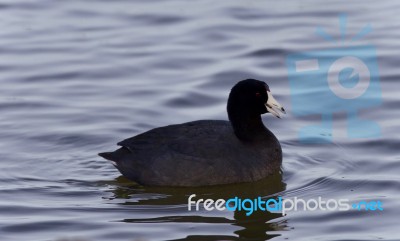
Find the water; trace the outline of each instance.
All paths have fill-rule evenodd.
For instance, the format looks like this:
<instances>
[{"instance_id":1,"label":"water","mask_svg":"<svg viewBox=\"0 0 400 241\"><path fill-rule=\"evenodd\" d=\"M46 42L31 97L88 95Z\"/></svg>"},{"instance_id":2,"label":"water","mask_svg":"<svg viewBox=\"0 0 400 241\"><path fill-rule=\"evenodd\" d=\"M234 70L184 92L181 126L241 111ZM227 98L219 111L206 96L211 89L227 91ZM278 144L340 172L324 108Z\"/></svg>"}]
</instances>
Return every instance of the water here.
<instances>
[{"instance_id":1,"label":"water","mask_svg":"<svg viewBox=\"0 0 400 241\"><path fill-rule=\"evenodd\" d=\"M52 1L6 0L0 3L0 169L0 240L97 240L345 240L400 240L398 225L400 189L399 138L397 81L399 77L399 3L372 1L323 1L286 1L282 2L248 1L111 1ZM96 156L97 152L115 149L115 142L155 127L200 119L226 119L225 106L229 90L236 81L249 77L267 80L275 96L289 112L281 121L269 115L263 117L265 123L277 136L284 148L283 174L256 183L207 188L146 188L125 180L110 163ZM292 52L329 48L333 45L314 34L315 28L320 25L335 37L339 37L338 13L348 13L348 33L355 33L369 22L374 30L359 43L372 43L377 49L383 105L362 111L362 117L376 121L382 128L382 138L352 140L339 133L331 144L321 145L301 144L296 136L299 128L316 120L316 116L300 118L291 114L290 92L285 59ZM299 211L286 214L258 212L247 218L242 212L187 212L187 196L194 193L199 197L228 198L236 195L309 199L318 197L357 200L383 200L384 212ZM334 116L336 129L345 130L346 114L338 113Z\"/></svg>"}]
</instances>

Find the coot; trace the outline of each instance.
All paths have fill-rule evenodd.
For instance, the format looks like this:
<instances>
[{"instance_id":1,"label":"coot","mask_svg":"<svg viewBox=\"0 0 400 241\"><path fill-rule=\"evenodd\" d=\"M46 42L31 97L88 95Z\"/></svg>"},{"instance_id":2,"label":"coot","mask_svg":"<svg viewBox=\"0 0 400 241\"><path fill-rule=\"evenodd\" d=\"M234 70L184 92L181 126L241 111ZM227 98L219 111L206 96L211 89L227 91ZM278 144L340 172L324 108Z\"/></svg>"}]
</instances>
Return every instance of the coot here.
<instances>
[{"instance_id":1,"label":"coot","mask_svg":"<svg viewBox=\"0 0 400 241\"><path fill-rule=\"evenodd\" d=\"M112 161L113 165L127 178L140 184L152 186L201 186L225 184L256 181L280 171L282 160L282 150L279 142L272 132L265 127L260 115L269 112L280 119L280 112L285 113L284 108L273 98L268 85L264 82L253 79L247 79L239 82L232 88L228 98L227 109L229 121L219 120L202 120L156 128L117 143L122 147L113 152L98 153L102 157Z\"/></svg>"}]
</instances>

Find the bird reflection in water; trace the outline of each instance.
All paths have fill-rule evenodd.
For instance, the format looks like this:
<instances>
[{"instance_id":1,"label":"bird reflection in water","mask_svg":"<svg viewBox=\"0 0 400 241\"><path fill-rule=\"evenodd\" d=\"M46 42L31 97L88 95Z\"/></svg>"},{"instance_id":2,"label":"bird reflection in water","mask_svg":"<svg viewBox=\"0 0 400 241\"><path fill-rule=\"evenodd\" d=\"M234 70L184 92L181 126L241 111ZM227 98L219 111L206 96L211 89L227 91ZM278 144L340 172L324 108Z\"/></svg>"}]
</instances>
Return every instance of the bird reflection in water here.
<instances>
[{"instance_id":1,"label":"bird reflection in water","mask_svg":"<svg viewBox=\"0 0 400 241\"><path fill-rule=\"evenodd\" d=\"M255 211L250 216L246 216L246 211L236 211L232 213L231 211L217 211L219 210L207 211L203 210L197 211L188 211L188 197L192 194L196 194L196 200L201 199L228 199L236 196L243 199L248 198L253 199L261 196L265 200L271 198L277 198L281 192L285 191L286 185L282 180L282 174L278 173L257 182L205 187L191 187L187 188L165 187L146 187L133 183L121 176L115 179L114 182L110 183L112 195L107 197L111 202L125 207L129 206L131 213L127 212L128 215L137 216L149 216L142 218L127 218L120 220L121 222L132 223L184 223L189 224L194 228L199 224L228 224L234 226L233 231L238 236L224 235L222 231L220 235L213 234L191 235L177 240L189 240L193 241L202 240L267 240L280 235L273 232L287 229L287 220L281 220L282 213L273 213L266 211Z\"/></svg>"}]
</instances>

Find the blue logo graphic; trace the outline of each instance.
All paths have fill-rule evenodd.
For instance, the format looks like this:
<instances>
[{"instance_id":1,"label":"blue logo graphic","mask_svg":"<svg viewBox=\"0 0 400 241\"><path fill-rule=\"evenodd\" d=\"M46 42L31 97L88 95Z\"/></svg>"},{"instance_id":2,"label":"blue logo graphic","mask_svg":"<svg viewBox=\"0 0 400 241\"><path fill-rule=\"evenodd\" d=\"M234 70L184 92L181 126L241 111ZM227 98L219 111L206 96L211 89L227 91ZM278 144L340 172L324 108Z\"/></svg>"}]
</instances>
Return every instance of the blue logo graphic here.
<instances>
[{"instance_id":1,"label":"blue logo graphic","mask_svg":"<svg viewBox=\"0 0 400 241\"><path fill-rule=\"evenodd\" d=\"M300 141L306 143L327 143L332 142L333 122L333 114L339 112L347 112L347 137L352 138L375 138L381 136L381 130L378 124L369 120L359 119L358 110L379 106L382 102L378 68L376 57L376 48L372 45L344 46L352 44L372 31L371 25L367 25L349 41L345 42L346 32L346 15L339 15L341 38L339 42L335 40L320 27L316 29L316 34L328 41L342 45L336 48L292 54L287 57L287 63L292 103L292 111L295 116L321 115L321 123L302 127L299 132Z\"/></svg>"}]
</instances>

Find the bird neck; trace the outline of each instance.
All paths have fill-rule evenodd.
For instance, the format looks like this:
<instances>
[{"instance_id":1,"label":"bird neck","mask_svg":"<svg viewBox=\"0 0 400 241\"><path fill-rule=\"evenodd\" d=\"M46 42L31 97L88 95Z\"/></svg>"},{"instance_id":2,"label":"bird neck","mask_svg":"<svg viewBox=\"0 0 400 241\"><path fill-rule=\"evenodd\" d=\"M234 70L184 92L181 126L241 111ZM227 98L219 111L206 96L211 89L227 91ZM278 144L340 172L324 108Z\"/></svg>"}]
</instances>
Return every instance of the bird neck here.
<instances>
[{"instance_id":1,"label":"bird neck","mask_svg":"<svg viewBox=\"0 0 400 241\"><path fill-rule=\"evenodd\" d=\"M259 115L254 114L254 115L244 113L232 112L228 112L228 116L231 124L233 128L235 134L240 140L245 141L252 141L258 138L264 134L265 134L266 130L266 128L263 123L261 117L261 115L257 114Z\"/></svg>"}]
</instances>

